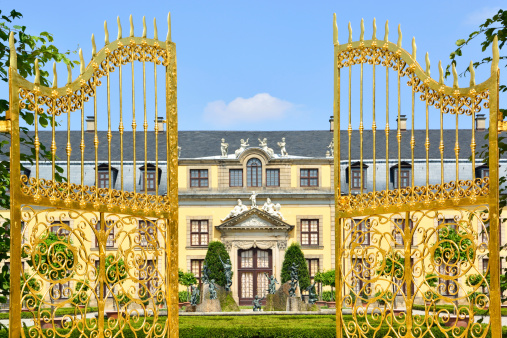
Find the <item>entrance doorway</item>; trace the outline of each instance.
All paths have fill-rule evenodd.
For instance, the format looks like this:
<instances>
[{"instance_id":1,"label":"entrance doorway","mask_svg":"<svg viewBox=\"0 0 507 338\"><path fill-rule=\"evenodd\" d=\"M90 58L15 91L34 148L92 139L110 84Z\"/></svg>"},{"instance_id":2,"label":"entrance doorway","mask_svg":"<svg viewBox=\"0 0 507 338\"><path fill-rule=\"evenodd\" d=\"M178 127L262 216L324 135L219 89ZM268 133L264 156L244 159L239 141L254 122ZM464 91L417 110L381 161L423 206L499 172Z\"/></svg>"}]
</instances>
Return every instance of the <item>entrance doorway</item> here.
<instances>
[{"instance_id":1,"label":"entrance doorway","mask_svg":"<svg viewBox=\"0 0 507 338\"><path fill-rule=\"evenodd\" d=\"M239 305L252 305L253 299L257 295L261 298L267 294L268 284L268 280L264 274L272 275L272 249L263 250L255 248L252 248L247 250L238 250L238 274L239 296Z\"/></svg>"}]
</instances>

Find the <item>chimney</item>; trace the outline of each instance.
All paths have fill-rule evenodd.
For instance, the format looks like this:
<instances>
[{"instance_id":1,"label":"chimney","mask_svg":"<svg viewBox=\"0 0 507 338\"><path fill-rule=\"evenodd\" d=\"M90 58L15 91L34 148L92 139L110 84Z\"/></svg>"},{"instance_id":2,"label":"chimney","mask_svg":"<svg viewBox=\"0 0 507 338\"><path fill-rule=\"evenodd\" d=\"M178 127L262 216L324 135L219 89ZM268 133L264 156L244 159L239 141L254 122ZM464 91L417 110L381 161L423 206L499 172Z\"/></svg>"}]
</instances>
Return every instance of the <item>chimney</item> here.
<instances>
[{"instance_id":1,"label":"chimney","mask_svg":"<svg viewBox=\"0 0 507 338\"><path fill-rule=\"evenodd\" d=\"M86 119L86 131L89 132L94 132L95 128L95 120L94 116L87 116Z\"/></svg>"},{"instance_id":2,"label":"chimney","mask_svg":"<svg viewBox=\"0 0 507 338\"><path fill-rule=\"evenodd\" d=\"M486 119L485 114L477 114L475 120L475 129L479 131L484 131L486 128Z\"/></svg>"},{"instance_id":3,"label":"chimney","mask_svg":"<svg viewBox=\"0 0 507 338\"><path fill-rule=\"evenodd\" d=\"M400 121L398 122L398 119L396 120L398 123L400 130L401 131L406 131L407 124L407 120L406 115L400 115Z\"/></svg>"},{"instance_id":4,"label":"chimney","mask_svg":"<svg viewBox=\"0 0 507 338\"><path fill-rule=\"evenodd\" d=\"M166 124L163 118L164 117L157 117L157 120L155 121L157 124L158 132L164 132Z\"/></svg>"},{"instance_id":5,"label":"chimney","mask_svg":"<svg viewBox=\"0 0 507 338\"><path fill-rule=\"evenodd\" d=\"M330 132L333 132L334 130L334 116L330 116L329 123L330 121Z\"/></svg>"}]
</instances>

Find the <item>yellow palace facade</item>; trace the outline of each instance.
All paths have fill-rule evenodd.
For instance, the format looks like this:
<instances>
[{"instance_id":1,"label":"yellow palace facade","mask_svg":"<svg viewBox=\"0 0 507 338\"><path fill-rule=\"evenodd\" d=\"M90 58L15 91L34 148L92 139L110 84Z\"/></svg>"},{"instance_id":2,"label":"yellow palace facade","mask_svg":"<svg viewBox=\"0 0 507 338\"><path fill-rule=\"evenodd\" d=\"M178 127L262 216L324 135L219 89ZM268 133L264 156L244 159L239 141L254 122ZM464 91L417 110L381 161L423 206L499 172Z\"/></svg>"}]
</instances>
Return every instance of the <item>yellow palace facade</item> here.
<instances>
[{"instance_id":1,"label":"yellow palace facade","mask_svg":"<svg viewBox=\"0 0 507 338\"><path fill-rule=\"evenodd\" d=\"M265 273L275 275L279 282L285 251L291 243L299 243L305 255L311 278L316 272L335 269L334 176L332 130L311 131L179 131L179 206L178 259L180 269L193 272L200 279L208 242L222 241L230 256L233 269L233 294L240 305L250 305L255 295L263 296L267 288ZM387 219L348 220L338 227L344 239L343 246L351 254L341 262L347 282L342 292L347 296L351 289L357 295L364 293L372 299L379 286L396 293L399 303L403 305L404 284L395 271L379 279L379 262L374 258L380 250L403 256L403 232L408 221L401 215ZM487 249L488 237L485 222L478 217L464 225L465 213L461 210L441 210L436 218L409 219L408 225L423 230L413 232L412 239L414 273L418 264L427 262L438 232L431 233L427 230L445 227L466 233L475 253L465 276L434 266L414 276L416 302L424 302L423 293L428 290L427 274L435 273L439 280L439 292L442 296L463 301L468 293L479 290L466 285L470 274L484 275L488 267ZM119 249L126 258L128 251L144 253L142 262L128 265L127 289L141 288L156 289L163 284L165 259L159 248L164 242L158 222L132 218L122 219L123 215L104 215L107 236L106 255L115 254ZM111 167L100 159L97 166L91 153L86 156L84 178L85 184L105 189L111 180L112 188L119 186L118 169L122 164L124 189L154 192L158 183L158 194L166 194L166 163L160 162L157 169L151 157L148 164L112 158ZM361 175L364 181L362 190L371 190L371 177L376 169L377 190L403 188L426 179L417 163L425 154L416 154L414 167L407 161L389 163L389 172L385 171L385 164L378 160L375 169L372 161L365 160L361 166L357 161L342 161L340 169L343 195L358 193L361 189ZM26 221L23 237L25 243L42 234L41 230L33 231L36 222L48 223L47 228L59 234L81 237L70 241L84 252L90 266L99 264L97 230L100 226L100 215L73 215L55 210L43 219ZM59 301L67 301L75 288L76 276L56 284ZM470 172L471 164L464 150L460 157L460 167L464 174ZM478 116L476 122L476 138L481 141L484 131L484 116ZM86 144L93 144L94 121L89 119L85 139ZM431 155L430 167L440 173L440 153ZM450 148L447 157L450 170L444 169L450 180L455 162ZM488 167L479 165L474 169L477 177L488 177ZM51 166L40 165L40 177L51 176ZM460 132L460 142L470 143L470 129ZM60 137L57 131L57 149L65 149L66 135ZM111 297L117 288L104 288L105 296ZM26 162L25 176L30 177L33 168ZM425 138L424 132L415 130L416 140ZM159 150L164 151L164 137L159 137ZM51 137L40 131L41 143ZM97 131L99 139L106 139L106 132ZM365 149L368 149L368 131L365 131ZM501 232L501 245L506 242L506 234ZM403 116L399 127L406 132ZM155 139L150 135L147 149ZM106 153L99 145L99 156ZM25 263L25 272L33 273ZM87 278L94 279L92 270ZM79 173L72 178L81 179ZM379 140L381 146L386 140ZM382 182L379 177L388 178Z\"/></svg>"}]
</instances>

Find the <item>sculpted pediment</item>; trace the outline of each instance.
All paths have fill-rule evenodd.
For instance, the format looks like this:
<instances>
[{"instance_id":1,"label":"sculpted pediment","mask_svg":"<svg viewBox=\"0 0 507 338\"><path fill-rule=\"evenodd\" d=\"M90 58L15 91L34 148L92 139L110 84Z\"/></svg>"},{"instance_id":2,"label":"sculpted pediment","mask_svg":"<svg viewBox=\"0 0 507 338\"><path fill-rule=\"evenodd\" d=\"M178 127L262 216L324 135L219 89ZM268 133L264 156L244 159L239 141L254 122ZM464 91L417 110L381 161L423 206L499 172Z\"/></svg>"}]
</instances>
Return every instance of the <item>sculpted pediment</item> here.
<instances>
[{"instance_id":1,"label":"sculpted pediment","mask_svg":"<svg viewBox=\"0 0 507 338\"><path fill-rule=\"evenodd\" d=\"M290 231L295 227L277 218L262 210L257 208L253 208L224 222L216 228L221 231L234 230L281 230Z\"/></svg>"}]
</instances>

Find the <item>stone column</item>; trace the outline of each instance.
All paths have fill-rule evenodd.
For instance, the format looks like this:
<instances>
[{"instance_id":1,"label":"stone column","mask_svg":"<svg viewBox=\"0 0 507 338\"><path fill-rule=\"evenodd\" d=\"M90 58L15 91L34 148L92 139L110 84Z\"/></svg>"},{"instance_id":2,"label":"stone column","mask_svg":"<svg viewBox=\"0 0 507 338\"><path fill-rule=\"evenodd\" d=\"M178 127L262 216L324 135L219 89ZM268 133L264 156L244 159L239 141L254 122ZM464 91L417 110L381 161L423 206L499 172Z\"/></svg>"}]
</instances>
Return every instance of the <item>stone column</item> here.
<instances>
[{"instance_id":1,"label":"stone column","mask_svg":"<svg viewBox=\"0 0 507 338\"><path fill-rule=\"evenodd\" d=\"M281 272L286 249L287 247L287 239L282 239L284 240L279 240L277 243L277 254L278 258L277 259L278 262L276 272L276 277L280 284L282 283L281 280Z\"/></svg>"}]
</instances>

